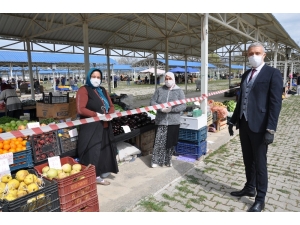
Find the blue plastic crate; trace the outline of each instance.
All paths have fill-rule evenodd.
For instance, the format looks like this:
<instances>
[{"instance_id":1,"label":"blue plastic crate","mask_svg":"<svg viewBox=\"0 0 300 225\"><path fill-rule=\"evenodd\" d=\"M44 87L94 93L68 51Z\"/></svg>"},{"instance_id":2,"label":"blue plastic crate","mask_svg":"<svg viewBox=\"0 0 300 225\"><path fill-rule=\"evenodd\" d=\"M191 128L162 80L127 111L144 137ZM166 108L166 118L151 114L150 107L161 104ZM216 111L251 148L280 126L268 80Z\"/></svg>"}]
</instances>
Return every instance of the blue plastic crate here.
<instances>
[{"instance_id":1,"label":"blue plastic crate","mask_svg":"<svg viewBox=\"0 0 300 225\"><path fill-rule=\"evenodd\" d=\"M199 143L205 140L206 140L207 136L207 126L204 126L198 130L184 129L179 129L179 140L194 142L195 143Z\"/></svg>"},{"instance_id":2,"label":"blue plastic crate","mask_svg":"<svg viewBox=\"0 0 300 225\"><path fill-rule=\"evenodd\" d=\"M195 144L196 143L186 142L178 142L177 146L176 147L176 151L175 149L176 154L181 155L196 155L198 158L206 154L207 145L207 141L202 141L202 142Z\"/></svg>"},{"instance_id":3,"label":"blue plastic crate","mask_svg":"<svg viewBox=\"0 0 300 225\"><path fill-rule=\"evenodd\" d=\"M14 171L25 168L33 168L33 162L32 149L27 146L27 149L23 151L15 153L13 153L13 164L10 165L10 171Z\"/></svg>"}]
</instances>

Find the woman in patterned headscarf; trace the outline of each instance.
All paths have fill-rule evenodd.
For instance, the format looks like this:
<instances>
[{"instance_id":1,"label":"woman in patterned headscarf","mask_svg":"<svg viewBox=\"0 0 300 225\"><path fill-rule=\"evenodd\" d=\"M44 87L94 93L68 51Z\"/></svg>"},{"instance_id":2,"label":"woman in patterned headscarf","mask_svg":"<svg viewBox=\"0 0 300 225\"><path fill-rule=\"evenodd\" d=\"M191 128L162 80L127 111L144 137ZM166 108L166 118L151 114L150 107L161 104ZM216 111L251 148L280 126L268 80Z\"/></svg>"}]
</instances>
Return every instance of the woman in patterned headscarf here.
<instances>
[{"instance_id":1,"label":"woman in patterned headscarf","mask_svg":"<svg viewBox=\"0 0 300 225\"><path fill-rule=\"evenodd\" d=\"M1 89L0 100L4 100L5 102L7 114L7 116L19 119L22 114L23 116L23 112L21 100L18 97L15 89L9 84L4 83L2 84L1 85Z\"/></svg>"},{"instance_id":2,"label":"woman in patterned headscarf","mask_svg":"<svg viewBox=\"0 0 300 225\"><path fill-rule=\"evenodd\" d=\"M99 121L80 125L78 140L78 154L80 163L84 165L93 164L96 168L96 177L97 175L96 183L104 185L108 185L111 183L103 179L108 173L119 173L116 157L117 150L113 140L114 137L111 123L106 120ZM89 69L86 79L86 84L79 88L76 96L77 112L80 116L81 119L90 117L94 117L112 113L115 111L114 106L105 88L101 87L102 74L101 70L95 68Z\"/></svg>"}]
</instances>

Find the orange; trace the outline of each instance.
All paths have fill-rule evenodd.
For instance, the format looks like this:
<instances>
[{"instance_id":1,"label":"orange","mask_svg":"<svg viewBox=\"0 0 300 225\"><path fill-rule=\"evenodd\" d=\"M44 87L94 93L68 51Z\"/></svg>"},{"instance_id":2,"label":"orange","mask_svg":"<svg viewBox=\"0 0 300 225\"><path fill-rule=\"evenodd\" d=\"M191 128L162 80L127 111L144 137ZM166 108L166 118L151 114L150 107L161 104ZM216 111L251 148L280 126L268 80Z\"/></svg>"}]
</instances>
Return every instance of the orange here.
<instances>
[{"instance_id":1,"label":"orange","mask_svg":"<svg viewBox=\"0 0 300 225\"><path fill-rule=\"evenodd\" d=\"M6 150L10 149L10 146L8 144L4 144L3 149Z\"/></svg>"},{"instance_id":2,"label":"orange","mask_svg":"<svg viewBox=\"0 0 300 225\"><path fill-rule=\"evenodd\" d=\"M23 149L21 148L23 148L22 144L17 144L17 148Z\"/></svg>"},{"instance_id":3,"label":"orange","mask_svg":"<svg viewBox=\"0 0 300 225\"><path fill-rule=\"evenodd\" d=\"M4 143L5 144L9 144L10 142L10 140L4 140L3 144Z\"/></svg>"},{"instance_id":4,"label":"orange","mask_svg":"<svg viewBox=\"0 0 300 225\"><path fill-rule=\"evenodd\" d=\"M22 149L17 147L16 150L18 152L22 151Z\"/></svg>"},{"instance_id":5,"label":"orange","mask_svg":"<svg viewBox=\"0 0 300 225\"><path fill-rule=\"evenodd\" d=\"M16 144L17 146L20 142L17 140L13 142Z\"/></svg>"},{"instance_id":6,"label":"orange","mask_svg":"<svg viewBox=\"0 0 300 225\"><path fill-rule=\"evenodd\" d=\"M0 154L4 153L3 152L3 149L0 149Z\"/></svg>"},{"instance_id":7,"label":"orange","mask_svg":"<svg viewBox=\"0 0 300 225\"><path fill-rule=\"evenodd\" d=\"M13 142L11 142L10 145L11 148L16 148L16 144Z\"/></svg>"},{"instance_id":8,"label":"orange","mask_svg":"<svg viewBox=\"0 0 300 225\"><path fill-rule=\"evenodd\" d=\"M12 148L8 150L10 151L8 152L12 152L12 153L16 152L16 149Z\"/></svg>"},{"instance_id":9,"label":"orange","mask_svg":"<svg viewBox=\"0 0 300 225\"><path fill-rule=\"evenodd\" d=\"M3 154L5 154L9 152L7 150L3 150L2 153Z\"/></svg>"},{"instance_id":10,"label":"orange","mask_svg":"<svg viewBox=\"0 0 300 225\"><path fill-rule=\"evenodd\" d=\"M19 137L16 139L20 142L24 141L23 140L23 138Z\"/></svg>"},{"instance_id":11,"label":"orange","mask_svg":"<svg viewBox=\"0 0 300 225\"><path fill-rule=\"evenodd\" d=\"M18 138L14 137L9 140L16 140Z\"/></svg>"},{"instance_id":12,"label":"orange","mask_svg":"<svg viewBox=\"0 0 300 225\"><path fill-rule=\"evenodd\" d=\"M2 149L4 145L3 143L0 143L0 149Z\"/></svg>"},{"instance_id":13,"label":"orange","mask_svg":"<svg viewBox=\"0 0 300 225\"><path fill-rule=\"evenodd\" d=\"M23 146L26 146L27 140L23 140L22 143Z\"/></svg>"}]
</instances>

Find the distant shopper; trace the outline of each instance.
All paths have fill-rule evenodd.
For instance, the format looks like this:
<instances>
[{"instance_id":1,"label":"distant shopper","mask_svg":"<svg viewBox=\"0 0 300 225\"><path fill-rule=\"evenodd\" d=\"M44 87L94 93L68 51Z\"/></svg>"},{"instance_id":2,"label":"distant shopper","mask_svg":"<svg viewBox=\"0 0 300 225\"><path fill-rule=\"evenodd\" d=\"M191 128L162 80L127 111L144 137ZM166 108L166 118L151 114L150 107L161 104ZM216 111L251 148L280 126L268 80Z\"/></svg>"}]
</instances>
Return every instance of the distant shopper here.
<instances>
[{"instance_id":1,"label":"distant shopper","mask_svg":"<svg viewBox=\"0 0 300 225\"><path fill-rule=\"evenodd\" d=\"M158 109L155 120L156 130L156 134L152 157L151 164L152 168L159 166L172 166L172 161L171 161L175 146L177 145L179 133L180 121L180 112L186 109L186 104L181 104L173 106L160 109ZM175 78L173 72L167 72L165 75L165 85L157 89L151 99L150 105L155 105L168 102L185 99L184 93L180 87L175 84Z\"/></svg>"},{"instance_id":2,"label":"distant shopper","mask_svg":"<svg viewBox=\"0 0 300 225\"><path fill-rule=\"evenodd\" d=\"M297 75L297 95L300 95L300 75L298 72Z\"/></svg>"},{"instance_id":3,"label":"distant shopper","mask_svg":"<svg viewBox=\"0 0 300 225\"><path fill-rule=\"evenodd\" d=\"M131 78L128 74L127 76L127 85L130 86L130 82Z\"/></svg>"},{"instance_id":4,"label":"distant shopper","mask_svg":"<svg viewBox=\"0 0 300 225\"><path fill-rule=\"evenodd\" d=\"M17 95L16 90L9 84L3 84L1 88L2 88L2 90L0 96L0 100L4 100L6 107L7 116L12 117L18 119L20 119L20 116L23 115L22 104L20 100Z\"/></svg>"},{"instance_id":5,"label":"distant shopper","mask_svg":"<svg viewBox=\"0 0 300 225\"><path fill-rule=\"evenodd\" d=\"M60 82L58 77L57 79L56 77L56 86L58 86Z\"/></svg>"},{"instance_id":6,"label":"distant shopper","mask_svg":"<svg viewBox=\"0 0 300 225\"><path fill-rule=\"evenodd\" d=\"M34 79L34 84L35 94L39 94L40 92L40 84L38 80L39 79Z\"/></svg>"}]
</instances>

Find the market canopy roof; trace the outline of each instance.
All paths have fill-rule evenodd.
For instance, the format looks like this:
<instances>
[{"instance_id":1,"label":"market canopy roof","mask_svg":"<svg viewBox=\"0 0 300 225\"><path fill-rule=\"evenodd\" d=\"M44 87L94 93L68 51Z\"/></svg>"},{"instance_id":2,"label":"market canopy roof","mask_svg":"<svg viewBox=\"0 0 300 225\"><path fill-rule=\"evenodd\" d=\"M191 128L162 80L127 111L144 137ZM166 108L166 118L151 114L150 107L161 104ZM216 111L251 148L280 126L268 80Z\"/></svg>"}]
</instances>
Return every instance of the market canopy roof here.
<instances>
[{"instance_id":1,"label":"market canopy roof","mask_svg":"<svg viewBox=\"0 0 300 225\"><path fill-rule=\"evenodd\" d=\"M169 60L168 63L170 67L175 66L180 67L184 67L185 65L185 61L179 60ZM195 67L200 68L201 66L201 62L197 62L187 61L187 66L190 67ZM217 68L216 66L210 63L208 63L208 68ZM159 61L163 63L165 63L166 60L164 59L156 59Z\"/></svg>"},{"instance_id":2,"label":"market canopy roof","mask_svg":"<svg viewBox=\"0 0 300 225\"><path fill-rule=\"evenodd\" d=\"M147 69L145 70L139 72L141 73L154 73L155 71L155 69L153 68L149 68L151 69ZM159 74L164 74L165 72L165 70L157 69L156 72L159 76Z\"/></svg>"},{"instance_id":3,"label":"market canopy roof","mask_svg":"<svg viewBox=\"0 0 300 225\"><path fill-rule=\"evenodd\" d=\"M56 53L34 52L32 52L31 55L33 64L38 64L42 63L47 64L83 64L84 62L84 55L82 54L78 54ZM0 61L1 65L11 63L17 64L21 63L26 64L28 63L28 59L27 52L5 51L0 51ZM107 64L107 58L106 56L96 55L90 55L90 63L103 64ZM112 64L116 64L116 61L114 59L110 59L110 63Z\"/></svg>"},{"instance_id":4,"label":"market canopy roof","mask_svg":"<svg viewBox=\"0 0 300 225\"><path fill-rule=\"evenodd\" d=\"M13 40L26 46L25 41L30 39L31 43L32 51L83 52L83 27L88 28L88 38L90 54L107 54L107 48L112 49L120 49L120 51L114 51L110 52L111 56L125 56L146 58L154 52L159 54L168 51L168 54L192 57L201 57L201 33L203 29L201 22L205 13L0 13L0 19L1 23L0 30L0 38L9 40ZM286 46L299 51L299 47L273 15L270 13L208 13L208 53L212 53L224 47L225 52L234 50L226 46L231 45L235 46L234 51L243 53L245 44L250 42L257 41L262 42L268 51L273 51L278 44L279 54L285 55ZM0 46L0 49L14 49L14 45ZM145 54L139 53L145 51Z\"/></svg>"},{"instance_id":5,"label":"market canopy roof","mask_svg":"<svg viewBox=\"0 0 300 225\"><path fill-rule=\"evenodd\" d=\"M231 64L231 69L235 69L242 70L244 69L244 66L242 65L237 65ZM225 67L229 67L229 64L228 63L223 65L227 66ZM246 68L246 69L250 69L247 65Z\"/></svg>"}]
</instances>

